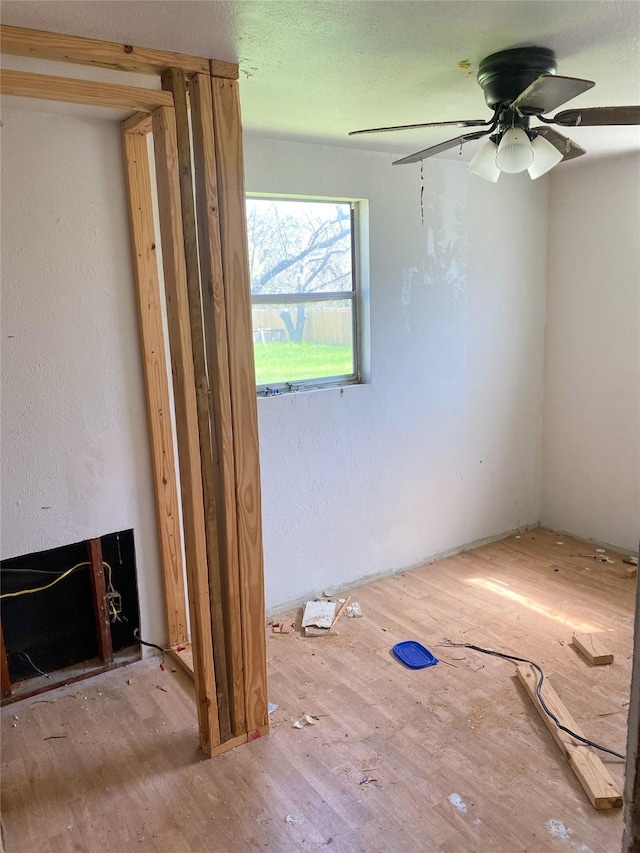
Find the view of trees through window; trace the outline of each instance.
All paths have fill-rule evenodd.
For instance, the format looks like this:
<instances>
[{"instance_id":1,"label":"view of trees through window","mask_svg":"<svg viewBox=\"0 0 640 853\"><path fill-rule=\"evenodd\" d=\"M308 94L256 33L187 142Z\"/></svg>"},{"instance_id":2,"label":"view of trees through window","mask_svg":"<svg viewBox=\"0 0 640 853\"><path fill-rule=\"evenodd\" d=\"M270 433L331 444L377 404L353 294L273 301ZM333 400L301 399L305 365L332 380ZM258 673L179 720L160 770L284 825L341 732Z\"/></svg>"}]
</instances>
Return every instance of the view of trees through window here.
<instances>
[{"instance_id":1,"label":"view of trees through window","mask_svg":"<svg viewBox=\"0 0 640 853\"><path fill-rule=\"evenodd\" d=\"M353 271L352 205L348 203L249 198L247 202L247 219L252 301L254 347L257 385L267 386L335 378L352 378L356 372L354 349L355 278Z\"/></svg>"}]
</instances>

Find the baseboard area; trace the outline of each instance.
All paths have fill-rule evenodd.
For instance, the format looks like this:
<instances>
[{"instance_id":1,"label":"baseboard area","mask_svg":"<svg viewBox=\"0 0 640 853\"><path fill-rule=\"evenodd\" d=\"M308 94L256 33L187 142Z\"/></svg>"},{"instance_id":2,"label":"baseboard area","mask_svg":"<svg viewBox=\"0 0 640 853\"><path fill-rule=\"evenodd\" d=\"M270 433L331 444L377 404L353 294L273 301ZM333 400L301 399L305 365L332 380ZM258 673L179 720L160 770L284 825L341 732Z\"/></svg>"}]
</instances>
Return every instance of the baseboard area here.
<instances>
[{"instance_id":1,"label":"baseboard area","mask_svg":"<svg viewBox=\"0 0 640 853\"><path fill-rule=\"evenodd\" d=\"M487 537L480 539L440 552L425 557L418 562L407 566L390 568L379 572L350 580L341 585L312 590L303 595L268 608L265 613L268 618L321 596L333 597L345 591L359 587L393 575L398 574L428 565L438 561L509 537L528 530L535 529L540 526L537 522L515 528Z\"/></svg>"}]
</instances>

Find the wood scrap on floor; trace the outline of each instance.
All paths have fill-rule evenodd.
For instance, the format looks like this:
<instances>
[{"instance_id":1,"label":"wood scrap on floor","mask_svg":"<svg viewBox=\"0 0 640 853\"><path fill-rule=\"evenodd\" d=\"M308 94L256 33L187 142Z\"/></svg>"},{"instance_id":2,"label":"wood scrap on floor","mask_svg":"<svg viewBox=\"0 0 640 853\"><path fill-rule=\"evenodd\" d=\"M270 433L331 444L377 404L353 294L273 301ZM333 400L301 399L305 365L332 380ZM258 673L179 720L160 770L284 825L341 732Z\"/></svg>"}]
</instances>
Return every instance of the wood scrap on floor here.
<instances>
[{"instance_id":1,"label":"wood scrap on floor","mask_svg":"<svg viewBox=\"0 0 640 853\"><path fill-rule=\"evenodd\" d=\"M307 602L304 609L301 626L305 636L324 636L330 634L334 629L337 623L344 613L351 600L350 595L338 601L315 600Z\"/></svg>"},{"instance_id":2,"label":"wood scrap on floor","mask_svg":"<svg viewBox=\"0 0 640 853\"><path fill-rule=\"evenodd\" d=\"M595 809L609 809L622 807L622 794L598 755L590 748L576 741L569 735L560 729L544 710L537 695L538 676L531 664L522 664L517 666L518 677L588 796ZM583 733L554 690L545 679L542 685L541 692L544 702L561 723L578 735L584 737Z\"/></svg>"},{"instance_id":3,"label":"wood scrap on floor","mask_svg":"<svg viewBox=\"0 0 640 853\"><path fill-rule=\"evenodd\" d=\"M598 638L591 634L583 634L577 635L573 634L572 643L581 654L593 665L600 665L611 664L614 660L614 656Z\"/></svg>"}]
</instances>

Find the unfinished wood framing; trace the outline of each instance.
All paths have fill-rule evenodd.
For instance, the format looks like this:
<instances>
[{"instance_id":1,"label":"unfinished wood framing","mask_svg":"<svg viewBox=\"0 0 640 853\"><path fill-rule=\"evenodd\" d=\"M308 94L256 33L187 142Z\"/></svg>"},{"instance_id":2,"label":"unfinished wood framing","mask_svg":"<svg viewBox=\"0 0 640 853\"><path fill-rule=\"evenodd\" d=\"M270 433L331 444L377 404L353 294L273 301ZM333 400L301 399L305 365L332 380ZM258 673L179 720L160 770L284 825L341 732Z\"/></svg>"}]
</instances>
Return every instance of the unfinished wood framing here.
<instances>
[{"instance_id":1,"label":"unfinished wood framing","mask_svg":"<svg viewBox=\"0 0 640 853\"><path fill-rule=\"evenodd\" d=\"M218 471L219 535L222 589L225 602L224 614L225 634L228 639L227 669L230 692L229 699L232 728L236 736L245 730L245 702L236 508L234 457L225 301L220 243L220 227L215 154L211 83L208 75L196 74L190 82L191 110L201 279L202 283L202 303L210 397L210 417L213 428L212 438Z\"/></svg>"},{"instance_id":2,"label":"unfinished wood framing","mask_svg":"<svg viewBox=\"0 0 640 853\"><path fill-rule=\"evenodd\" d=\"M23 97L60 102L83 104L111 108L132 109L144 112L151 112L161 106L173 106L173 99L170 93L144 88L102 83L71 78L46 75L3 69L0 75L0 93L4 95Z\"/></svg>"},{"instance_id":3,"label":"unfinished wood framing","mask_svg":"<svg viewBox=\"0 0 640 853\"><path fill-rule=\"evenodd\" d=\"M536 689L538 674L530 664L519 664L517 668L517 675L560 749L583 787L595 809L609 809L622 807L622 795L608 771L599 757L591 748L577 741L557 726L544 710L537 695ZM583 733L554 690L546 680L542 686L541 693L545 703L562 724L582 737Z\"/></svg>"},{"instance_id":4,"label":"unfinished wood framing","mask_svg":"<svg viewBox=\"0 0 640 853\"><path fill-rule=\"evenodd\" d=\"M257 417L246 234L241 125L237 87L238 68L236 64L121 44L5 26L1 28L3 53L163 76L164 91L14 71L2 72L2 94L131 110L122 127L153 473L169 641L177 660L194 677L201 747L213 756L268 731L261 517ZM153 138L164 288L159 275L148 141L149 132ZM189 84L194 105L192 141L189 136L187 96ZM162 302L166 304L169 349L165 348ZM186 597L189 603L191 637L188 643ZM101 656L109 666L109 649L101 644ZM92 545L92 564L102 560ZM173 382L173 405L169 388L169 372ZM95 598L107 602L97 586ZM180 488L182 517L177 503ZM178 460L174 452L174 427Z\"/></svg>"},{"instance_id":5,"label":"unfinished wood framing","mask_svg":"<svg viewBox=\"0 0 640 853\"><path fill-rule=\"evenodd\" d=\"M231 738L231 723L230 719L221 577L221 561L218 532L218 493L214 465L211 425L209 415L209 379L207 375L196 220L193 187L193 177L186 77L182 69L170 69L163 77L163 84L174 96L177 140L177 160L182 216L186 283L196 396L197 421L202 480L213 652L216 674L216 689L221 740L225 741Z\"/></svg>"},{"instance_id":6,"label":"unfinished wood framing","mask_svg":"<svg viewBox=\"0 0 640 853\"><path fill-rule=\"evenodd\" d=\"M266 690L266 647L265 642L263 566L257 411L246 224L242 132L237 82L212 77L212 97L215 138L215 150L221 229L221 253L226 307L236 492L236 505L244 662L245 706L246 724L249 735L260 733L268 726L268 704Z\"/></svg>"},{"instance_id":7,"label":"unfinished wood framing","mask_svg":"<svg viewBox=\"0 0 640 853\"><path fill-rule=\"evenodd\" d=\"M177 478L173 439L170 396L162 317L162 301L157 264L156 241L154 231L146 130L137 123L124 122L125 167L129 190L128 194L133 258L146 395L151 453L155 487L155 500L169 646L184 644L187 639L187 614Z\"/></svg>"},{"instance_id":8,"label":"unfinished wood framing","mask_svg":"<svg viewBox=\"0 0 640 853\"><path fill-rule=\"evenodd\" d=\"M131 72L155 74L161 74L170 67L179 67L190 72L209 71L209 63L208 59L130 45L18 27L2 25L0 29L2 53L107 68Z\"/></svg>"},{"instance_id":9,"label":"unfinished wood framing","mask_svg":"<svg viewBox=\"0 0 640 853\"><path fill-rule=\"evenodd\" d=\"M105 667L111 667L114 662L110 623L107 605L107 594L104 571L101 542L99 538L94 538L87 541L87 549L90 566L90 575L96 630L96 635L98 642L98 655Z\"/></svg>"},{"instance_id":10,"label":"unfinished wood framing","mask_svg":"<svg viewBox=\"0 0 640 853\"><path fill-rule=\"evenodd\" d=\"M3 699L10 697L12 693L6 649L1 622L0 623L0 697Z\"/></svg>"}]
</instances>

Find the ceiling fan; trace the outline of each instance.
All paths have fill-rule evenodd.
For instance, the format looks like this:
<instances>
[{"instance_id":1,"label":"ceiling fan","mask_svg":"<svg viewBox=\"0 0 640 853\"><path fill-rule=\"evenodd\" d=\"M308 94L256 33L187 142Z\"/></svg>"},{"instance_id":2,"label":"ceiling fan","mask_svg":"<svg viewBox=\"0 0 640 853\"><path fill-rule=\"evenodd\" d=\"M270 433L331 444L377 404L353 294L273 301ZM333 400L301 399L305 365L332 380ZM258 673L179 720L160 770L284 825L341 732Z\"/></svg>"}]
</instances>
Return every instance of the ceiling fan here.
<instances>
[{"instance_id":1,"label":"ceiling fan","mask_svg":"<svg viewBox=\"0 0 640 853\"><path fill-rule=\"evenodd\" d=\"M495 53L480 61L477 80L493 113L488 120L479 119L422 123L392 127L383 127L354 131L348 135L355 135L431 127L457 126L466 128L479 127L483 129L464 134L432 146L396 161L394 165L414 163L487 135L486 142L469 163L469 170L490 181L496 182L502 172L515 173L527 170L532 179L538 178L558 164L586 153L584 149L549 125L558 125L562 127L628 125L640 125L640 106L614 106L564 110L549 118L544 116L595 85L593 81L556 75L557 65L554 52L547 48L532 46L515 48ZM530 119L537 119L542 125L530 127Z\"/></svg>"}]
</instances>

